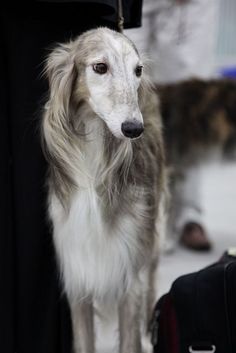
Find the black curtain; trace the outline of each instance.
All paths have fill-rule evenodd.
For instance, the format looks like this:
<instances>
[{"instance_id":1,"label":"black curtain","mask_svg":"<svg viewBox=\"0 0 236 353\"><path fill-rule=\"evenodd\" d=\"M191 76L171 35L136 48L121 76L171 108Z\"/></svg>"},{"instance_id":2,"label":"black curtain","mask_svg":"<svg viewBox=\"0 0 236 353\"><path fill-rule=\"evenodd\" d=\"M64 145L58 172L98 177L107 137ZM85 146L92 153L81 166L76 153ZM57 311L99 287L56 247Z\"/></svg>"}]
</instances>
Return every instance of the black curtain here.
<instances>
[{"instance_id":1,"label":"black curtain","mask_svg":"<svg viewBox=\"0 0 236 353\"><path fill-rule=\"evenodd\" d=\"M1 167L0 180L1 193L0 198L0 351L4 353L67 353L71 351L71 324L67 301L61 290L49 224L47 220L46 203L46 188L45 183L47 166L40 147L40 130L41 108L48 90L47 82L41 75L45 58L54 43L68 40L85 30L100 25L106 25L115 29L116 24L108 15L114 16L114 9L104 4L86 6L77 4L36 2L19 9L1 5L0 20L1 31L0 70L0 163ZM141 20L138 15L137 23Z\"/></svg>"}]
</instances>

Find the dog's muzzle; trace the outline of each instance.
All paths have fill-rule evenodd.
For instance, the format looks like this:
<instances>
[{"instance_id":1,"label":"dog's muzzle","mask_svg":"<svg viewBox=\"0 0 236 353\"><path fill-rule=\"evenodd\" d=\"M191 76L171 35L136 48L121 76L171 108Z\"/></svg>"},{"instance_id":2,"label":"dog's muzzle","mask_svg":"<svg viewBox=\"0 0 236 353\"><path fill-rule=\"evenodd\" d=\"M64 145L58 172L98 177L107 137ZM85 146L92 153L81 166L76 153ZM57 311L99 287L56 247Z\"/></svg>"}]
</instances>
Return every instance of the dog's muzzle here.
<instances>
[{"instance_id":1,"label":"dog's muzzle","mask_svg":"<svg viewBox=\"0 0 236 353\"><path fill-rule=\"evenodd\" d=\"M144 130L144 128L143 123L136 121L125 121L121 126L121 130L125 137L132 138L136 138L140 136Z\"/></svg>"}]
</instances>

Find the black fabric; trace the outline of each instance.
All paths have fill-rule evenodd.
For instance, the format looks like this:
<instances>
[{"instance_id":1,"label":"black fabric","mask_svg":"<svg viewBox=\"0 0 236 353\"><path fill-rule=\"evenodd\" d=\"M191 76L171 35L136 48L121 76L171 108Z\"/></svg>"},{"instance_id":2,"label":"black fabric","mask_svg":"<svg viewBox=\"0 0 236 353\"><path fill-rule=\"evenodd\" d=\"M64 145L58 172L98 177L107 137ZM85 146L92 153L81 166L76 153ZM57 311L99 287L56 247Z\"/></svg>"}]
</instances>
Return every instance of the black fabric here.
<instances>
[{"instance_id":1,"label":"black fabric","mask_svg":"<svg viewBox=\"0 0 236 353\"><path fill-rule=\"evenodd\" d=\"M153 337L154 353L189 353L191 345L198 352L213 351L209 348L215 345L217 353L236 353L236 340L235 336L236 328L236 257L224 256L219 262L200 271L179 277L173 284L170 291L160 299L155 308L152 326L153 328ZM173 345L170 345L171 340L177 343ZM170 321L170 313L174 314Z\"/></svg>"},{"instance_id":2,"label":"black fabric","mask_svg":"<svg viewBox=\"0 0 236 353\"><path fill-rule=\"evenodd\" d=\"M154 347L154 352L163 353L180 353L179 336L178 325L175 306L174 306L172 297L169 292L160 298L155 308L154 312L154 316L152 321L151 330L152 334L151 341Z\"/></svg>"},{"instance_id":3,"label":"black fabric","mask_svg":"<svg viewBox=\"0 0 236 353\"><path fill-rule=\"evenodd\" d=\"M0 351L4 353L71 353L71 325L68 304L61 291L50 229L46 213L46 194L45 179L47 167L40 146L40 110L48 89L47 82L41 75L44 61L49 49L53 44L70 39L88 29L104 24L116 29L116 23L100 18L104 9L94 12L86 19L88 9L71 4L34 3L16 10L6 6L1 6L0 19L0 34L1 38L0 67L1 74L0 85L0 161L1 165L0 182L1 189L0 206L0 302Z\"/></svg>"},{"instance_id":4,"label":"black fabric","mask_svg":"<svg viewBox=\"0 0 236 353\"><path fill-rule=\"evenodd\" d=\"M40 64L46 53L44 48L53 40L61 37L63 33L57 33L55 28L45 28L45 24L26 17L18 17L3 10L1 14L1 68L2 72L1 79L1 143L1 200L0 219L1 225L0 248L1 255L0 260L1 291L0 310L0 350L5 353L60 352L69 352L71 343L70 319L67 304L61 294L56 268L51 236L46 220L46 191L44 185L46 166L40 147L39 126L39 117L37 113L42 95L48 87L40 77L41 68Z\"/></svg>"},{"instance_id":5,"label":"black fabric","mask_svg":"<svg viewBox=\"0 0 236 353\"><path fill-rule=\"evenodd\" d=\"M103 15L105 20L111 23L116 23L118 15L118 0L37 0L37 2L58 3L72 3L77 4L79 9L79 5L84 5L87 9L87 19L102 8L102 12L103 10L102 17ZM124 27L126 28L141 27L142 4L143 0L123 0L122 3L123 9L124 23ZM99 4L102 5L95 8L93 7Z\"/></svg>"}]
</instances>

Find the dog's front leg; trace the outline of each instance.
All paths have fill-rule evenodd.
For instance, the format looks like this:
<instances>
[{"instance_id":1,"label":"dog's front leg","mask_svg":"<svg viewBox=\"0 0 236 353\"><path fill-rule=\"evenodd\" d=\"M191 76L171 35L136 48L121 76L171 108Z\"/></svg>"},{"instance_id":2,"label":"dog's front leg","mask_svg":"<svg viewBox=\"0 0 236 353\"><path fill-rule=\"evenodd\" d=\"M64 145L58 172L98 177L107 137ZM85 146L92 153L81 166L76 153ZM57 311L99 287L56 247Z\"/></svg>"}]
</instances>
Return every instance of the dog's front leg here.
<instances>
[{"instance_id":1,"label":"dog's front leg","mask_svg":"<svg viewBox=\"0 0 236 353\"><path fill-rule=\"evenodd\" d=\"M142 349L141 348L141 344L140 321L140 311L141 305L140 301L141 299L140 295L135 292L137 291L133 291L125 295L125 296L121 301L119 305L119 326L120 342L120 346L119 353L141 353Z\"/></svg>"},{"instance_id":2,"label":"dog's front leg","mask_svg":"<svg viewBox=\"0 0 236 353\"><path fill-rule=\"evenodd\" d=\"M92 302L85 301L81 302L75 302L71 303L71 311L73 330L73 341L74 353L94 353L95 342L94 327L93 306Z\"/></svg>"}]
</instances>

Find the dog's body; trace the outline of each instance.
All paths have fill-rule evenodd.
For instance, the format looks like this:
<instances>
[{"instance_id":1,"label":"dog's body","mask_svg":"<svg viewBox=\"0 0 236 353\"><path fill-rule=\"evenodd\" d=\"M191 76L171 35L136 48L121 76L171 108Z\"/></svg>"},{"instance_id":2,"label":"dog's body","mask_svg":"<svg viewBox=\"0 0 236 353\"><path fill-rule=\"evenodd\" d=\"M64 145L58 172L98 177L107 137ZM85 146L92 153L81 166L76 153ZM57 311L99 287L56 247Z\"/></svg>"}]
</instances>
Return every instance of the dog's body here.
<instances>
[{"instance_id":1,"label":"dog's body","mask_svg":"<svg viewBox=\"0 0 236 353\"><path fill-rule=\"evenodd\" d=\"M161 124L158 114L158 103L154 94L149 93L143 88L142 65L137 50L125 36L104 28L88 31L73 42L60 46L49 56L47 68L50 84L50 97L45 109L43 124L43 132L45 147L50 166L49 189L49 211L53 226L53 234L64 286L71 308L74 333L74 348L76 353L94 353L93 301L108 302L118 305L120 341L120 353L141 353L140 321L145 320L147 325L154 299L153 280L157 262L156 241L156 222L163 195L163 149L161 133ZM143 120L145 131L140 138L136 139L143 132ZM140 312L145 306L146 312ZM143 298L146 302L141 304Z\"/></svg>"}]
</instances>

